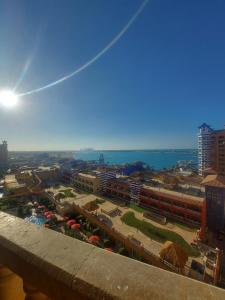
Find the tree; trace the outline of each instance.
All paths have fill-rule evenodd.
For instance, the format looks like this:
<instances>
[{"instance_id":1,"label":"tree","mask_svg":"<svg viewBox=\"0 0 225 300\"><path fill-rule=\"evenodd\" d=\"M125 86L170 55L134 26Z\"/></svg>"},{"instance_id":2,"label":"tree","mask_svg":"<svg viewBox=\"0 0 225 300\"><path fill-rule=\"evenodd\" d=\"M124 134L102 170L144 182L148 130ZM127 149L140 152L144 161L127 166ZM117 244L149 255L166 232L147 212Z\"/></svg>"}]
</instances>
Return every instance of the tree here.
<instances>
[{"instance_id":1,"label":"tree","mask_svg":"<svg viewBox=\"0 0 225 300\"><path fill-rule=\"evenodd\" d=\"M24 217L24 213L22 205L21 207L20 205L17 209L17 215L19 218L23 218Z\"/></svg>"}]
</instances>

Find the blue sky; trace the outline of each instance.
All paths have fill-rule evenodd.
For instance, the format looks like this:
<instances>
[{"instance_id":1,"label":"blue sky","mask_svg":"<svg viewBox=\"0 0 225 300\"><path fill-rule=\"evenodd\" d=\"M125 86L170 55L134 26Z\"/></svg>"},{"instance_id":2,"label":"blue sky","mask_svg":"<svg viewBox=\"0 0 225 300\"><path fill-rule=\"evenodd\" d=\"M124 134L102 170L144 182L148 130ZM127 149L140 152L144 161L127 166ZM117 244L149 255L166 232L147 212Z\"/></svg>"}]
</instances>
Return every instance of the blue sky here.
<instances>
[{"instance_id":1,"label":"blue sky","mask_svg":"<svg viewBox=\"0 0 225 300\"><path fill-rule=\"evenodd\" d=\"M100 149L187 148L195 147L197 126L205 121L217 128L223 128L225 120L225 1L221 0L169 0L150 0L143 12L118 43L89 68L63 83L42 92L21 98L18 106L12 110L0 109L0 138L7 139L11 150L52 150L77 149L87 147ZM18 93L42 86L74 70L98 53L123 27L141 4L142 0L51 0L10 0L0 0L0 89L13 89L20 77L26 61L30 59L29 67L17 89Z\"/></svg>"}]
</instances>

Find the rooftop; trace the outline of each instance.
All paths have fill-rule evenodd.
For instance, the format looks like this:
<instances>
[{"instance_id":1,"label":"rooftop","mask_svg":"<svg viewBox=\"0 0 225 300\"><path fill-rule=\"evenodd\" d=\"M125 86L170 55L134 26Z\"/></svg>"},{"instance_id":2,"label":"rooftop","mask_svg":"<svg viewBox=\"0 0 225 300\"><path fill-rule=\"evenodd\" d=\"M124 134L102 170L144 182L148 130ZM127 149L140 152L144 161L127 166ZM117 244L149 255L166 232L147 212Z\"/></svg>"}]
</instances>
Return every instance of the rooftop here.
<instances>
[{"instance_id":1,"label":"rooftop","mask_svg":"<svg viewBox=\"0 0 225 300\"><path fill-rule=\"evenodd\" d=\"M53 166L39 166L38 169L34 170L37 172L38 170L38 172L45 171L51 171L57 169L59 169L59 167L55 165Z\"/></svg>"},{"instance_id":2,"label":"rooftop","mask_svg":"<svg viewBox=\"0 0 225 300\"><path fill-rule=\"evenodd\" d=\"M94 179L96 178L96 174L91 173L93 174L87 173L78 173L79 176L87 178Z\"/></svg>"},{"instance_id":3,"label":"rooftop","mask_svg":"<svg viewBox=\"0 0 225 300\"><path fill-rule=\"evenodd\" d=\"M225 176L219 175L208 175L207 177L203 179L202 184L203 185L208 186L221 188L225 188Z\"/></svg>"},{"instance_id":4,"label":"rooftop","mask_svg":"<svg viewBox=\"0 0 225 300\"><path fill-rule=\"evenodd\" d=\"M182 201L186 203L193 204L199 203L199 205L202 205L204 199L200 197L189 195L182 193L181 193L174 191L169 190L162 188L148 187L150 186L144 185L144 188L151 190L154 192L158 193L159 195L161 194L168 197L171 196L175 199L177 198L178 200L182 202Z\"/></svg>"},{"instance_id":5,"label":"rooftop","mask_svg":"<svg viewBox=\"0 0 225 300\"><path fill-rule=\"evenodd\" d=\"M213 131L213 130L210 125L209 125L205 123L204 123L197 128L200 128L198 129L207 128Z\"/></svg>"},{"instance_id":6,"label":"rooftop","mask_svg":"<svg viewBox=\"0 0 225 300\"><path fill-rule=\"evenodd\" d=\"M7 188L11 189L15 189L20 188L26 186L23 184L19 184L16 178L15 174L9 174L11 175L6 175L5 178L5 184L7 187Z\"/></svg>"}]
</instances>

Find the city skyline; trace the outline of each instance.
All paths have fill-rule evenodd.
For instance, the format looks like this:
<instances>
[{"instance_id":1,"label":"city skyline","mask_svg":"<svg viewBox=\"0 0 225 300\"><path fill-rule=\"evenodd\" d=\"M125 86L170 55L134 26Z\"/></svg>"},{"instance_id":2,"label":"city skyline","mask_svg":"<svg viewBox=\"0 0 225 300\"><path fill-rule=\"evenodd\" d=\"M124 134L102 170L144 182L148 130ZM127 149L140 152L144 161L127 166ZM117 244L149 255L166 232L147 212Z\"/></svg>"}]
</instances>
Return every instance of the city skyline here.
<instances>
[{"instance_id":1,"label":"city skyline","mask_svg":"<svg viewBox=\"0 0 225 300\"><path fill-rule=\"evenodd\" d=\"M0 138L8 141L10 151L37 150L43 151L74 150L90 147L103 150L184 149L197 148L197 127L205 121L217 129L224 126L225 95L224 78L225 62L224 58L225 44L224 36L225 26L225 2L219 1L207 1L201 2L191 1L183 3L179 1L149 1L142 12L122 38L103 56L86 70L75 77L39 93L22 97L15 109L0 108ZM0 29L2 45L0 51L0 89L13 89L17 84L16 93L20 94L55 80L79 67L98 53L121 31L143 2L138 0L105 2L101 0L93 1L68 1L66 6L59 1L40 1L31 4L25 1L16 2L0 1Z\"/></svg>"}]
</instances>

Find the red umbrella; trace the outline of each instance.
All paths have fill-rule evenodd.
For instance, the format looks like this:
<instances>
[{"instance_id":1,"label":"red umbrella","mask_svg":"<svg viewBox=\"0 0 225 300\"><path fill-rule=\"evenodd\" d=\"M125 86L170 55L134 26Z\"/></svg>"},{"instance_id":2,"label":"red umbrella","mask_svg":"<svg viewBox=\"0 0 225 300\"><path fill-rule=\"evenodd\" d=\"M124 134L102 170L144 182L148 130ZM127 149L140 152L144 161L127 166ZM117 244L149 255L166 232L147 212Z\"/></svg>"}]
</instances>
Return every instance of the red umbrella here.
<instances>
[{"instance_id":1,"label":"red umbrella","mask_svg":"<svg viewBox=\"0 0 225 300\"><path fill-rule=\"evenodd\" d=\"M111 248L104 248L106 251L113 252L113 249Z\"/></svg>"},{"instance_id":2,"label":"red umbrella","mask_svg":"<svg viewBox=\"0 0 225 300\"><path fill-rule=\"evenodd\" d=\"M38 209L44 209L46 207L44 205L40 205L39 204Z\"/></svg>"},{"instance_id":3,"label":"red umbrella","mask_svg":"<svg viewBox=\"0 0 225 300\"><path fill-rule=\"evenodd\" d=\"M92 242L98 242L100 240L99 236L95 235L94 235L90 237L89 236L89 241Z\"/></svg>"},{"instance_id":4,"label":"red umbrella","mask_svg":"<svg viewBox=\"0 0 225 300\"><path fill-rule=\"evenodd\" d=\"M77 220L72 219L68 221L67 220L67 225L70 227L77 222L75 221Z\"/></svg>"},{"instance_id":5,"label":"red umbrella","mask_svg":"<svg viewBox=\"0 0 225 300\"><path fill-rule=\"evenodd\" d=\"M81 225L76 223L71 225L71 229L76 229L76 230L80 229Z\"/></svg>"},{"instance_id":6,"label":"red umbrella","mask_svg":"<svg viewBox=\"0 0 225 300\"><path fill-rule=\"evenodd\" d=\"M45 216L49 219L50 219L56 216L52 213L50 213Z\"/></svg>"}]
</instances>

